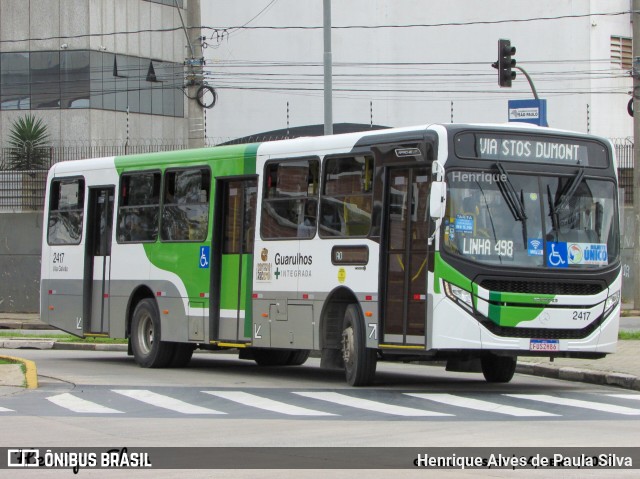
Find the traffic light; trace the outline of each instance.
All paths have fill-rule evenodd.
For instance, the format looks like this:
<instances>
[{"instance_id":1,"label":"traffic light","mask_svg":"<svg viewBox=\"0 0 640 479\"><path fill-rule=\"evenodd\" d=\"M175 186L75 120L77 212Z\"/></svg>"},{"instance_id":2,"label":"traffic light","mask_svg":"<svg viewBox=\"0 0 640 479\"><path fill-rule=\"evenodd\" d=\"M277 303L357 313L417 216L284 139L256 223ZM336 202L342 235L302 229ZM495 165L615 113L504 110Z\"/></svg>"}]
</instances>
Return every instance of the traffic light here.
<instances>
[{"instance_id":1,"label":"traffic light","mask_svg":"<svg viewBox=\"0 0 640 479\"><path fill-rule=\"evenodd\" d=\"M500 87L512 87L512 82L516 77L516 72L512 70L516 65L516 60L511 56L516 54L516 48L510 44L510 40L500 39L498 45L498 82Z\"/></svg>"}]
</instances>

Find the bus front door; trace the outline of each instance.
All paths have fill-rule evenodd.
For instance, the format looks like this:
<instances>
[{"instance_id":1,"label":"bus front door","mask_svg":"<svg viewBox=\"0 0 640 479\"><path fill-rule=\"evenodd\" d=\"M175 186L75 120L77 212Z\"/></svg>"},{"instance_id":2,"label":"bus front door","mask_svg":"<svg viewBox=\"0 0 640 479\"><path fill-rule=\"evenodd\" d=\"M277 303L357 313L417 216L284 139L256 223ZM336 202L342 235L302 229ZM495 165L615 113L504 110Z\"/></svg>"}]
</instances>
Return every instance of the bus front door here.
<instances>
[{"instance_id":1,"label":"bus front door","mask_svg":"<svg viewBox=\"0 0 640 479\"><path fill-rule=\"evenodd\" d=\"M85 334L108 334L109 328L111 248L114 202L114 186L89 188L88 218L87 223L88 232L86 247L84 294L85 301L83 330Z\"/></svg>"},{"instance_id":2,"label":"bus front door","mask_svg":"<svg viewBox=\"0 0 640 479\"><path fill-rule=\"evenodd\" d=\"M212 250L218 255L217 260L212 261L211 322L211 340L242 341L251 339L252 276L257 194L257 179L253 177L219 180L216 187L216 203L219 207L216 212L214 232L217 232Z\"/></svg>"},{"instance_id":3,"label":"bus front door","mask_svg":"<svg viewBox=\"0 0 640 479\"><path fill-rule=\"evenodd\" d=\"M429 229L428 204L429 184L430 178L428 169L422 166L389 168L387 172L385 197L388 203L384 217L385 245L383 252L384 273L381 277L384 294L382 323L383 339L385 343L404 345L425 345L427 274L427 242Z\"/></svg>"}]
</instances>

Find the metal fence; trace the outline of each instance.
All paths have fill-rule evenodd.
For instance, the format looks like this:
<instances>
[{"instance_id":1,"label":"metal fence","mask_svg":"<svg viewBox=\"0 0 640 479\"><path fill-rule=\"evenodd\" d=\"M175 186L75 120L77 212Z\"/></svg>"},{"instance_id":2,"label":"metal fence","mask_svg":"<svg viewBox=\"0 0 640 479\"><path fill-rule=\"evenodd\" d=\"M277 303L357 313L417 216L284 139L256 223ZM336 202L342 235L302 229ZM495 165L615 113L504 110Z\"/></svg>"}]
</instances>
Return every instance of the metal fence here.
<instances>
[{"instance_id":1,"label":"metal fence","mask_svg":"<svg viewBox=\"0 0 640 479\"><path fill-rule=\"evenodd\" d=\"M152 143L148 144L122 145L80 145L51 147L47 148L47 158L42 168L25 171L14 171L7 168L15 152L14 148L0 148L0 212L11 211L15 212L43 210L47 173L48 169L56 163L73 160L105 157L185 149L185 145Z\"/></svg>"},{"instance_id":2,"label":"metal fence","mask_svg":"<svg viewBox=\"0 0 640 479\"><path fill-rule=\"evenodd\" d=\"M624 205L633 205L633 177L634 155L634 145L628 141L624 143L616 143L615 146L616 154L618 162L619 187L624 193Z\"/></svg>"},{"instance_id":3,"label":"metal fence","mask_svg":"<svg viewBox=\"0 0 640 479\"><path fill-rule=\"evenodd\" d=\"M9 148L0 148L0 211L37 211L43 209L47 172L47 168L58 162L81 159L115 156L121 155L185 149L185 145L157 144L116 145L95 145L85 146L81 145L52 147L48 148L48 161L43 169L24 171L12 171L3 169L3 165L8 165L10 156L14 151ZM633 165L634 161L633 144L626 140L620 141L614 140L615 149L618 161L619 187L624 193L624 205L633 205ZM251 137L242 140L264 141L275 139L270 137Z\"/></svg>"}]
</instances>

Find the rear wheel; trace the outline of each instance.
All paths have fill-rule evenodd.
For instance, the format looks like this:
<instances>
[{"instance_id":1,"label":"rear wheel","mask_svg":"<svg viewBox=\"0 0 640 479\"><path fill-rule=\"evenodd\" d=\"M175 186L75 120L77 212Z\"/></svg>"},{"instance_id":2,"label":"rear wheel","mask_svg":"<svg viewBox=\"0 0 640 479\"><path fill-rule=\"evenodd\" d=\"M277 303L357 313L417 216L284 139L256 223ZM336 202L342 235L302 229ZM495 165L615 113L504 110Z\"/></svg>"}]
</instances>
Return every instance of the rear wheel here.
<instances>
[{"instance_id":1,"label":"rear wheel","mask_svg":"<svg viewBox=\"0 0 640 479\"><path fill-rule=\"evenodd\" d=\"M306 362L310 355L310 350L292 350L286 363L287 365L296 366L302 365Z\"/></svg>"},{"instance_id":2,"label":"rear wheel","mask_svg":"<svg viewBox=\"0 0 640 479\"><path fill-rule=\"evenodd\" d=\"M481 358L481 366L482 372L487 382L494 383L506 383L510 382L514 375L517 361L517 357L513 356L499 356L492 354L487 354Z\"/></svg>"},{"instance_id":3,"label":"rear wheel","mask_svg":"<svg viewBox=\"0 0 640 479\"><path fill-rule=\"evenodd\" d=\"M192 357L195 348L195 344L181 343L174 343L175 350L170 362L169 366L173 368L183 368L188 366Z\"/></svg>"},{"instance_id":4,"label":"rear wheel","mask_svg":"<svg viewBox=\"0 0 640 479\"><path fill-rule=\"evenodd\" d=\"M342 353L345 370L345 376L348 384L352 386L363 386L370 385L373 381L375 375L377 359L376 351L374 349L366 348L366 341L364 324L357 305L351 303L346 310L343 324L342 341Z\"/></svg>"},{"instance_id":5,"label":"rear wheel","mask_svg":"<svg viewBox=\"0 0 640 479\"><path fill-rule=\"evenodd\" d=\"M286 350L255 349L253 352L253 358L256 363L261 366L280 366L287 365L290 357L291 352L290 350Z\"/></svg>"},{"instance_id":6,"label":"rear wheel","mask_svg":"<svg viewBox=\"0 0 640 479\"><path fill-rule=\"evenodd\" d=\"M142 367L149 368L160 368L168 366L174 354L175 348L174 343L164 342L161 339L161 333L160 320L157 305L153 299L144 299L137 304L133 314L130 341L135 361Z\"/></svg>"}]
</instances>

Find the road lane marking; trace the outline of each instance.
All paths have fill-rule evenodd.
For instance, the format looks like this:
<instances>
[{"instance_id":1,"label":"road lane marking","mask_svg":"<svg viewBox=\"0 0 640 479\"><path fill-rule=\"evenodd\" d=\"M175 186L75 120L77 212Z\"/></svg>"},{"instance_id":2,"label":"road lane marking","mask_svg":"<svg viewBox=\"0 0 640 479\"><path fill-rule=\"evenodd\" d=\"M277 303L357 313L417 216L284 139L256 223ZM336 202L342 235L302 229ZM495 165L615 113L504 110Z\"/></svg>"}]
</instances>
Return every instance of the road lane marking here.
<instances>
[{"instance_id":1,"label":"road lane marking","mask_svg":"<svg viewBox=\"0 0 640 479\"><path fill-rule=\"evenodd\" d=\"M640 401L640 394L606 394L611 397L626 399L635 400L636 400Z\"/></svg>"},{"instance_id":2,"label":"road lane marking","mask_svg":"<svg viewBox=\"0 0 640 479\"><path fill-rule=\"evenodd\" d=\"M240 391L202 391L202 392L248 406L292 416L336 416L336 414L310 409L300 407L262 397L252 394Z\"/></svg>"},{"instance_id":3,"label":"road lane marking","mask_svg":"<svg viewBox=\"0 0 640 479\"><path fill-rule=\"evenodd\" d=\"M437 402L448 405L476 410L520 417L532 417L557 416L557 414L511 406L477 399L463 397L450 394L406 393L406 395Z\"/></svg>"},{"instance_id":4,"label":"road lane marking","mask_svg":"<svg viewBox=\"0 0 640 479\"><path fill-rule=\"evenodd\" d=\"M158 407L185 414L226 414L226 413L219 411L195 405L164 395L147 390L139 390L135 389L131 390L114 390L112 391L139 401Z\"/></svg>"},{"instance_id":5,"label":"road lane marking","mask_svg":"<svg viewBox=\"0 0 640 479\"><path fill-rule=\"evenodd\" d=\"M2 407L0 407L0 412L16 412L11 409L6 408Z\"/></svg>"},{"instance_id":6,"label":"road lane marking","mask_svg":"<svg viewBox=\"0 0 640 479\"><path fill-rule=\"evenodd\" d=\"M376 401L358 398L333 392L294 392L292 393L302 396L360 409L393 415L402 416L422 417L429 416L453 416L449 414L388 404Z\"/></svg>"},{"instance_id":7,"label":"road lane marking","mask_svg":"<svg viewBox=\"0 0 640 479\"><path fill-rule=\"evenodd\" d=\"M108 414L119 413L123 413L123 411L116 410L78 397L68 393L65 393L46 398L49 401L63 408L79 413Z\"/></svg>"},{"instance_id":8,"label":"road lane marking","mask_svg":"<svg viewBox=\"0 0 640 479\"><path fill-rule=\"evenodd\" d=\"M617 414L630 415L640 415L640 410L626 407L594 402L590 401L556 397L548 395L537 395L515 394L505 394L505 396L516 398L542 402L557 405L588 409Z\"/></svg>"}]
</instances>

